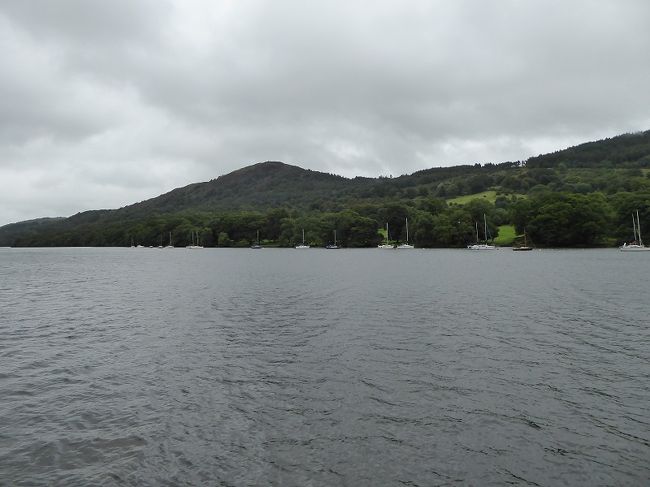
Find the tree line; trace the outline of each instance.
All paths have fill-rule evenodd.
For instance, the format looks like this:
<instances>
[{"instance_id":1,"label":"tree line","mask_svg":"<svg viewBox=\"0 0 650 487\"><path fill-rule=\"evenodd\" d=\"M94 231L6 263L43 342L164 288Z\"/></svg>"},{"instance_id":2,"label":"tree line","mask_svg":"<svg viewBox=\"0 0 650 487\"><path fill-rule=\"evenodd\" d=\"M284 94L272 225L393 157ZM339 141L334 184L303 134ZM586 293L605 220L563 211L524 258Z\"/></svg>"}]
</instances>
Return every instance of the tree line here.
<instances>
[{"instance_id":1,"label":"tree line","mask_svg":"<svg viewBox=\"0 0 650 487\"><path fill-rule=\"evenodd\" d=\"M406 240L405 222L408 217L410 242L419 247L463 247L476 240L475 225L486 216L489 236L497 237L500 225L513 224L519 234L526 232L536 245L553 247L612 246L632 239L631 212L639 210L642 229L647 229L650 239L650 192L622 192L610 195L598 192L585 194L547 191L524 195L499 194L494 201L475 199L464 205L449 203L444 199L421 195L411 200L356 204L338 211L304 210L285 208L272 208L266 211L210 211L189 210L172 213L152 213L146 216L117 221L107 213L100 213L82 223L72 224L57 220L48 227L41 225L37 231L18 234L10 244L16 246L93 246L168 245L170 232L174 246L184 246L190 244L192 233L198 234L204 247L247 247L256 241L258 231L264 245L291 247L301 242L303 228L307 244L322 247L332 242L335 229L339 245L346 247L374 247L386 237L381 231L388 222L391 242L400 243Z\"/></svg>"}]
</instances>

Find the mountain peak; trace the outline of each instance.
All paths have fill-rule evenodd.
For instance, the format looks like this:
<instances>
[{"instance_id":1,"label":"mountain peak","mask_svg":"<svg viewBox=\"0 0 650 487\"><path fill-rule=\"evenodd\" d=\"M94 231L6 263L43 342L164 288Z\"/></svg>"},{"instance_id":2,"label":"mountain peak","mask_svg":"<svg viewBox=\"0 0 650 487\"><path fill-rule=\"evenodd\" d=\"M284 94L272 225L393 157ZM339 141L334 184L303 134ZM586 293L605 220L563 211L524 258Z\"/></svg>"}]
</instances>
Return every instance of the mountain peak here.
<instances>
[{"instance_id":1,"label":"mountain peak","mask_svg":"<svg viewBox=\"0 0 650 487\"><path fill-rule=\"evenodd\" d=\"M282 172L301 172L308 171L298 166L292 165L279 161L265 161L249 165L221 176L216 179L229 178L233 176L237 176L246 175L248 178L252 174L258 173L263 174Z\"/></svg>"}]
</instances>

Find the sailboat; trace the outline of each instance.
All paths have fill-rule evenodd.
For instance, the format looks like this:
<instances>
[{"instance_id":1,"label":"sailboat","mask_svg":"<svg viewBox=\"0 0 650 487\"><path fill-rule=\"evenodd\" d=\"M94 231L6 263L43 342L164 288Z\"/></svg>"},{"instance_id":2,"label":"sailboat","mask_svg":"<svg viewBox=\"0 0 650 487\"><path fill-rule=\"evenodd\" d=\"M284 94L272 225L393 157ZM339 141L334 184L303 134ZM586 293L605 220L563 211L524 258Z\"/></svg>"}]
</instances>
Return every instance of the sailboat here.
<instances>
[{"instance_id":1,"label":"sailboat","mask_svg":"<svg viewBox=\"0 0 650 487\"><path fill-rule=\"evenodd\" d=\"M527 242L527 237L525 229L523 234L524 240L523 245L515 246L513 246L512 250L515 251L530 251L534 249L528 245Z\"/></svg>"},{"instance_id":2,"label":"sailboat","mask_svg":"<svg viewBox=\"0 0 650 487\"><path fill-rule=\"evenodd\" d=\"M305 236L304 227L302 230L302 244L296 245L295 248L298 249L306 249L310 248L310 246L305 244Z\"/></svg>"},{"instance_id":3,"label":"sailboat","mask_svg":"<svg viewBox=\"0 0 650 487\"><path fill-rule=\"evenodd\" d=\"M169 244L166 246L164 247L167 249L173 249L174 247L172 243L172 235L170 231L169 233Z\"/></svg>"},{"instance_id":4,"label":"sailboat","mask_svg":"<svg viewBox=\"0 0 650 487\"><path fill-rule=\"evenodd\" d=\"M650 251L650 247L646 247L643 243L641 235L640 223L638 209L636 212L636 220L634 212L632 215L633 219L633 230L634 238L633 242L629 244L625 243L618 249L621 251Z\"/></svg>"},{"instance_id":5,"label":"sailboat","mask_svg":"<svg viewBox=\"0 0 650 487\"><path fill-rule=\"evenodd\" d=\"M187 245L186 248L191 249L202 249L204 248L201 244L200 246L199 235L197 231L196 233L196 243L195 240L195 233L193 230L191 233L192 243L191 245Z\"/></svg>"},{"instance_id":6,"label":"sailboat","mask_svg":"<svg viewBox=\"0 0 650 487\"><path fill-rule=\"evenodd\" d=\"M257 240L255 244L251 245L250 249L261 249L263 248L260 244L259 234L259 230L257 230Z\"/></svg>"},{"instance_id":7,"label":"sailboat","mask_svg":"<svg viewBox=\"0 0 650 487\"><path fill-rule=\"evenodd\" d=\"M467 249L474 250L494 250L497 248L493 245L489 245L487 242L487 225L486 216L484 213L484 227L485 243L480 245L479 241L478 224L476 221L476 240L477 238L476 244L468 245Z\"/></svg>"},{"instance_id":8,"label":"sailboat","mask_svg":"<svg viewBox=\"0 0 650 487\"><path fill-rule=\"evenodd\" d=\"M384 244L380 244L379 243L378 248L383 249L392 249L395 247L391 244L389 244L389 230L388 221L386 224L386 239Z\"/></svg>"},{"instance_id":9,"label":"sailboat","mask_svg":"<svg viewBox=\"0 0 650 487\"><path fill-rule=\"evenodd\" d=\"M409 244L408 222L408 218L405 219L406 225L406 243L401 244L396 247L398 249L414 249L414 246Z\"/></svg>"},{"instance_id":10,"label":"sailboat","mask_svg":"<svg viewBox=\"0 0 650 487\"><path fill-rule=\"evenodd\" d=\"M335 243L326 245L325 249L339 249L338 244L337 246L336 230L333 231L334 237L334 242Z\"/></svg>"}]
</instances>

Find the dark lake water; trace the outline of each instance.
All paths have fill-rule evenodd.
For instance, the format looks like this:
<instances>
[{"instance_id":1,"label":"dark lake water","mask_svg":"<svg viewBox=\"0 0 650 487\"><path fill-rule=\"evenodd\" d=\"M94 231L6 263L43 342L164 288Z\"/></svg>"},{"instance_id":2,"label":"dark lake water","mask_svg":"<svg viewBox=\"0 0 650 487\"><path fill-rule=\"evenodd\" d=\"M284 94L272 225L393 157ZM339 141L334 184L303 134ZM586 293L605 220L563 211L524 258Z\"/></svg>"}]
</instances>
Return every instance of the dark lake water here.
<instances>
[{"instance_id":1,"label":"dark lake water","mask_svg":"<svg viewBox=\"0 0 650 487\"><path fill-rule=\"evenodd\" d=\"M511 252L474 252L466 250L398 250L61 249L0 249L0 485L349 485L649 485L650 476L650 256L606 250Z\"/></svg>"}]
</instances>

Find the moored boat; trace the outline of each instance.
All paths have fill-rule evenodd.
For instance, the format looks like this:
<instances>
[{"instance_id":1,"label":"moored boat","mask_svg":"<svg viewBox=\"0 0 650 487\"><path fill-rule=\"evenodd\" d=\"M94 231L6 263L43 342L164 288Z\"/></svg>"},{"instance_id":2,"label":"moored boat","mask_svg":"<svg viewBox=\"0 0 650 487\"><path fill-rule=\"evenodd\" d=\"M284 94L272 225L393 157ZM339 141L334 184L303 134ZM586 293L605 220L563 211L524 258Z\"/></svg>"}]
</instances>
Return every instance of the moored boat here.
<instances>
[{"instance_id":1,"label":"moored boat","mask_svg":"<svg viewBox=\"0 0 650 487\"><path fill-rule=\"evenodd\" d=\"M630 243L624 243L623 246L619 247L619 251L631 252L646 251L650 251L650 247L646 247L643 243L641 235L640 223L638 209L636 212L636 220L634 212L632 215L633 219L633 230L634 240Z\"/></svg>"},{"instance_id":2,"label":"moored boat","mask_svg":"<svg viewBox=\"0 0 650 487\"><path fill-rule=\"evenodd\" d=\"M339 249L339 247L337 244L337 237L336 230L333 231L334 238L334 242L333 244L329 244L324 247L327 249Z\"/></svg>"},{"instance_id":3,"label":"moored boat","mask_svg":"<svg viewBox=\"0 0 650 487\"><path fill-rule=\"evenodd\" d=\"M485 243L479 243L479 239L478 222L475 223L476 229L476 243L467 246L468 249L473 250L496 250L496 246L488 244L488 237L486 216L484 213L484 227Z\"/></svg>"},{"instance_id":4,"label":"moored boat","mask_svg":"<svg viewBox=\"0 0 650 487\"><path fill-rule=\"evenodd\" d=\"M387 221L386 226L386 236L385 243L383 244L379 244L378 247L380 249L394 249L394 245L390 244L389 243L389 226Z\"/></svg>"},{"instance_id":5,"label":"moored boat","mask_svg":"<svg viewBox=\"0 0 650 487\"><path fill-rule=\"evenodd\" d=\"M528 246L527 237L525 229L523 234L524 240L523 245L513 246L512 250L515 251L531 251L534 249L530 246Z\"/></svg>"},{"instance_id":6,"label":"moored boat","mask_svg":"<svg viewBox=\"0 0 650 487\"><path fill-rule=\"evenodd\" d=\"M396 248L399 249L414 249L414 245L409 244L408 222L408 218L405 219L406 231L406 242L397 246Z\"/></svg>"},{"instance_id":7,"label":"moored boat","mask_svg":"<svg viewBox=\"0 0 650 487\"><path fill-rule=\"evenodd\" d=\"M305 244L305 236L304 227L302 230L302 244L299 244L294 247L297 249L309 249L310 247L310 246Z\"/></svg>"}]
</instances>

